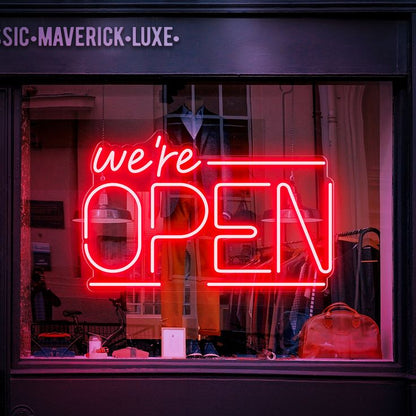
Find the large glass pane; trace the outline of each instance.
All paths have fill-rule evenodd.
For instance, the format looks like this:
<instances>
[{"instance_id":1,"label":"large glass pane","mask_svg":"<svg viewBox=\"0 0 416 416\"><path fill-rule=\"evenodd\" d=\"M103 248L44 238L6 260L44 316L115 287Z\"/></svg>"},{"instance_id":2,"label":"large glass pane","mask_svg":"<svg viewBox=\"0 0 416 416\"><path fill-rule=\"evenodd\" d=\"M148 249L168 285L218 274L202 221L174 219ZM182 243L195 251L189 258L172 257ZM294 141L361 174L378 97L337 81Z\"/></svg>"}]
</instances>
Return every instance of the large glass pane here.
<instances>
[{"instance_id":1,"label":"large glass pane","mask_svg":"<svg viewBox=\"0 0 416 416\"><path fill-rule=\"evenodd\" d=\"M21 277L21 357L138 358L156 357L238 359L392 359L392 96L390 83L311 85L184 83L173 82L166 85L39 85L23 87Z\"/></svg>"}]
</instances>

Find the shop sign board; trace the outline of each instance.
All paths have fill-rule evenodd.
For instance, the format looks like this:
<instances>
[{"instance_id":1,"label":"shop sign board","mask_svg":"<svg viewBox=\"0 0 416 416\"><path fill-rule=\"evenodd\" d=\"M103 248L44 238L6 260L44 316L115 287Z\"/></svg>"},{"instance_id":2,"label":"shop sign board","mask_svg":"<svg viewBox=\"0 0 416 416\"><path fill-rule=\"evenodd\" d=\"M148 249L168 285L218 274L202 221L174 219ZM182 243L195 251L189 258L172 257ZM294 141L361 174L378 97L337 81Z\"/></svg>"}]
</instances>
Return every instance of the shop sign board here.
<instances>
[{"instance_id":1,"label":"shop sign board","mask_svg":"<svg viewBox=\"0 0 416 416\"><path fill-rule=\"evenodd\" d=\"M406 21L398 21L374 19L352 21L347 19L261 17L209 17L196 15L192 16L91 17L75 16L0 17L0 75L20 74L43 75L105 74L130 75L177 75L192 74L215 75L273 75L384 74L406 74L408 69L406 58L407 54L408 26ZM322 57L329 54L332 58L323 63Z\"/></svg>"}]
</instances>

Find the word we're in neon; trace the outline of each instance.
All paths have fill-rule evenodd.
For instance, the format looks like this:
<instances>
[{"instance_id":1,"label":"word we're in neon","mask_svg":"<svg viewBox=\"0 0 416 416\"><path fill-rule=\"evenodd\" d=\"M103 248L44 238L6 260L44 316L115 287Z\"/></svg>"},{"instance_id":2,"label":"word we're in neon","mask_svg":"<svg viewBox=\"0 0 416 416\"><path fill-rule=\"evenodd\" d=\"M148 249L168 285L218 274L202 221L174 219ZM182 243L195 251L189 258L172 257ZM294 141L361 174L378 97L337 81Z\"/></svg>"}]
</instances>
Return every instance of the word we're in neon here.
<instances>
[{"instance_id":1,"label":"word we're in neon","mask_svg":"<svg viewBox=\"0 0 416 416\"><path fill-rule=\"evenodd\" d=\"M178 150L173 150L169 151L166 143L161 145L162 139L162 134L157 134L153 149L150 145L146 147L138 145L134 146L116 146L105 143L98 144L92 157L92 164L91 169L94 174L126 172L132 175L142 174L147 171L152 167L156 169L155 177L160 178L163 174L168 162L174 161L174 166L179 174L186 174L192 172L200 166L201 160L195 160L196 156L193 149L189 147L185 147Z\"/></svg>"}]
</instances>

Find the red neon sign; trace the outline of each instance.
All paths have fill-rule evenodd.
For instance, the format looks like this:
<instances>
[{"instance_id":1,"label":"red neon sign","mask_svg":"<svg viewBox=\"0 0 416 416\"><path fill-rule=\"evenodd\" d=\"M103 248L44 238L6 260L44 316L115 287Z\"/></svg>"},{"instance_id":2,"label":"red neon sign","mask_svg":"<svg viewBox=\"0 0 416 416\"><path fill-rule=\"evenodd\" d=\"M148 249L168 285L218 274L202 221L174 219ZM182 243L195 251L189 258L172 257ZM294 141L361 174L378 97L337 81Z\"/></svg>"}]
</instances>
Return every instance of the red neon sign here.
<instances>
[{"instance_id":1,"label":"red neon sign","mask_svg":"<svg viewBox=\"0 0 416 416\"><path fill-rule=\"evenodd\" d=\"M83 212L84 219L83 224L83 252L89 264L94 268L103 272L112 274L121 273L131 268L136 263L140 256L142 243L142 226L141 203L135 192L131 189L123 184L110 182L111 183L105 183L94 188L89 193L85 200ZM97 193L105 189L111 189L113 188L118 188L123 190L132 196L135 202L138 213L138 218L136 222L137 230L137 236L139 236L136 251L132 259L128 264L114 268L105 267L99 264L99 262L95 260L90 252L89 245L89 232L90 226L89 213L90 201Z\"/></svg>"},{"instance_id":2,"label":"red neon sign","mask_svg":"<svg viewBox=\"0 0 416 416\"><path fill-rule=\"evenodd\" d=\"M154 280L149 283L149 276L155 276L160 265L159 255L165 244L208 238L212 241L211 265L212 277L206 284L211 287L239 287L264 288L273 287L290 288L302 286L324 288L334 266L333 259L334 184L327 174L327 161L323 157L286 159L282 158L212 159L200 159L194 148L189 146L177 147L170 144L166 135L158 133L144 143L130 146L120 146L102 142L97 145L92 155L90 168L93 175L93 186L84 197L83 210L82 250L86 261L95 274L88 282L88 287L159 287L161 283ZM231 221L223 214L230 195L237 195L243 191L255 194L266 208L272 208L274 217L269 225L269 233L272 237L270 260L265 263L230 264L225 253L231 250L233 244L246 244L256 247L265 236L265 225L260 222ZM128 253L111 253L103 256L102 240L103 228L112 226L109 220L105 225L97 224L91 213L100 203L100 196L103 192L119 194L118 199L129 206L134 215L128 225L120 226L127 235ZM319 175L320 206L322 219L319 224L308 224L292 184L287 181L284 172L288 169L305 174ZM285 269L285 255L284 251L287 227L295 227L312 264L316 267L318 278L311 282L300 282ZM189 224L169 230L164 228L161 212L162 201L171 194L175 195L172 200L182 198L192 202L198 215ZM200 177L207 173L215 172L216 182L202 188ZM294 217L290 226L281 220L281 214L288 206L294 211ZM227 180L221 180L223 169L227 169ZM258 176L263 180L254 180ZM141 271L138 277L137 268Z\"/></svg>"}]
</instances>

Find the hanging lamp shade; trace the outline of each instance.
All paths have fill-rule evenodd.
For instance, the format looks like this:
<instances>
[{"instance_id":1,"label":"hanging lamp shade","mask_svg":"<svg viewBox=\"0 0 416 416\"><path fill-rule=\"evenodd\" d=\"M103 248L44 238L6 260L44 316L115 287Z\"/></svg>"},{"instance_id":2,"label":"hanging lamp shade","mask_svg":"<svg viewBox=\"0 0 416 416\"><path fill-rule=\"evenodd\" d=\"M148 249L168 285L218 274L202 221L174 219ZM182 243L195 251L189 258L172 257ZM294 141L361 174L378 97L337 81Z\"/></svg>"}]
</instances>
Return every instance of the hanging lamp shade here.
<instances>
[{"instance_id":1,"label":"hanging lamp shade","mask_svg":"<svg viewBox=\"0 0 416 416\"><path fill-rule=\"evenodd\" d=\"M127 210L118 208L102 207L95 209L91 210L89 215L92 223L127 223L132 221L131 213Z\"/></svg>"},{"instance_id":2,"label":"hanging lamp shade","mask_svg":"<svg viewBox=\"0 0 416 416\"><path fill-rule=\"evenodd\" d=\"M299 208L300 213L305 222L309 222L309 223L322 221L319 210L311 208L304 207L302 203L301 198L296 188L293 177L290 181L291 187ZM298 223L298 216L293 206L288 204L287 208L281 209L280 212L280 223ZM269 209L264 211L262 219L263 222L276 222L276 215L275 210Z\"/></svg>"},{"instance_id":3,"label":"hanging lamp shade","mask_svg":"<svg viewBox=\"0 0 416 416\"><path fill-rule=\"evenodd\" d=\"M127 223L132 222L132 217L131 212L127 210L122 208L113 207L109 206L108 195L104 188L99 194L98 203L98 207L89 210L88 215L89 221L92 223L112 224L116 224ZM104 85L102 85L102 141L106 140L105 139L104 129L105 127L105 113L104 109L105 99ZM76 222L83 222L83 218L74 218L73 221Z\"/></svg>"},{"instance_id":4,"label":"hanging lamp shade","mask_svg":"<svg viewBox=\"0 0 416 416\"><path fill-rule=\"evenodd\" d=\"M315 209L307 208L300 208L300 212L304 221L309 223L322 221L322 217L321 219L320 216L319 210ZM280 223L298 223L298 217L295 210L292 208L288 208L280 210ZM270 209L264 211L262 219L263 222L276 222L276 214L274 210Z\"/></svg>"},{"instance_id":5,"label":"hanging lamp shade","mask_svg":"<svg viewBox=\"0 0 416 416\"><path fill-rule=\"evenodd\" d=\"M127 223L132 222L132 217L130 211L120 208L110 207L108 203L108 193L104 190L99 195L98 207L94 208L89 211L89 218L92 223L113 224ZM81 222L84 220L81 218L76 218L72 220L75 222Z\"/></svg>"}]
</instances>

